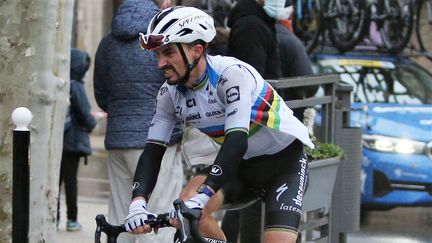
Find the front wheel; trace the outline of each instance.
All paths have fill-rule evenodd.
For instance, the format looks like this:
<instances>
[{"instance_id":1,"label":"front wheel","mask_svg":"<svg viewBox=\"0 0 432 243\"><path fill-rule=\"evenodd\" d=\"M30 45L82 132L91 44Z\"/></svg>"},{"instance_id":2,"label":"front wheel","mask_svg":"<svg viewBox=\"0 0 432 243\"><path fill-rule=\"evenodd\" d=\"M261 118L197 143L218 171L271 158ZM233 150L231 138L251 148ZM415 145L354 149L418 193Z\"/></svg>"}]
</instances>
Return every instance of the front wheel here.
<instances>
[{"instance_id":1,"label":"front wheel","mask_svg":"<svg viewBox=\"0 0 432 243\"><path fill-rule=\"evenodd\" d=\"M348 51L354 48L362 38L366 22L366 4L364 0L328 0L325 10L325 17L328 24L329 37L333 45L341 52Z\"/></svg>"}]
</instances>

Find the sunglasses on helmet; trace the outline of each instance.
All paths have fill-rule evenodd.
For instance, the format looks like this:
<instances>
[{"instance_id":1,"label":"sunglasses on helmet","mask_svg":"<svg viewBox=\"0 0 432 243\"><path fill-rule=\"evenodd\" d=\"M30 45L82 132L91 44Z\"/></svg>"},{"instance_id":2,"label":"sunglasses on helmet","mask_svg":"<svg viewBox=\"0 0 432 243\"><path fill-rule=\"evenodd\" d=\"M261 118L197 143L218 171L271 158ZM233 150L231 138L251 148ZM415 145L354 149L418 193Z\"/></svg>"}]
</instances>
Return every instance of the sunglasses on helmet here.
<instances>
[{"instance_id":1,"label":"sunglasses on helmet","mask_svg":"<svg viewBox=\"0 0 432 243\"><path fill-rule=\"evenodd\" d=\"M141 48L147 50L152 50L156 49L162 45L163 45L165 40L165 36L161 34L156 35L148 34L139 33L139 39Z\"/></svg>"}]
</instances>

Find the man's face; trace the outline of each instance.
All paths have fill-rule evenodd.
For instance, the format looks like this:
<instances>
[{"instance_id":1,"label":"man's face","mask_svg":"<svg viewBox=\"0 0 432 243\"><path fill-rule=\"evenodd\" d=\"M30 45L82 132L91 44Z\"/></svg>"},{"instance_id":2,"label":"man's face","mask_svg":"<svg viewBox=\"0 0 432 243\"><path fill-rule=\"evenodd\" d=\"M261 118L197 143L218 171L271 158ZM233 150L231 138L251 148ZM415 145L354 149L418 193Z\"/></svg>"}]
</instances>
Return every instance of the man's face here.
<instances>
[{"instance_id":1,"label":"man's face","mask_svg":"<svg viewBox=\"0 0 432 243\"><path fill-rule=\"evenodd\" d=\"M163 72L168 84L172 85L176 85L184 76L186 72L186 68L183 60L179 50L175 44L170 44L159 47L155 50L158 60L158 66ZM187 53L189 49L184 47L184 51Z\"/></svg>"}]
</instances>

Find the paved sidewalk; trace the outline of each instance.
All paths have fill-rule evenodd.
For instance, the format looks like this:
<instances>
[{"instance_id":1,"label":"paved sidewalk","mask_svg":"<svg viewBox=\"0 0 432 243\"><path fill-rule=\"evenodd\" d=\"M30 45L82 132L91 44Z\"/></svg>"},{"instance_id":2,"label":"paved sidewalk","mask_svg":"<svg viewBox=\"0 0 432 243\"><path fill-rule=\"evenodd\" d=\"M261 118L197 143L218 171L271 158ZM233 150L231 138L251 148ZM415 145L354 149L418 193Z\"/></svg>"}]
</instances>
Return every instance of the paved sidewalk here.
<instances>
[{"instance_id":1,"label":"paved sidewalk","mask_svg":"<svg viewBox=\"0 0 432 243\"><path fill-rule=\"evenodd\" d=\"M57 242L66 243L89 243L94 242L94 234L96 226L95 217L98 214L102 214L107 215L108 209L107 200L95 198L79 197L78 200L78 220L83 227L81 231L73 232L68 232L65 230L66 220L66 214L65 203L63 199L61 202L61 216L57 238ZM101 242L106 242L106 238L102 238Z\"/></svg>"}]
</instances>

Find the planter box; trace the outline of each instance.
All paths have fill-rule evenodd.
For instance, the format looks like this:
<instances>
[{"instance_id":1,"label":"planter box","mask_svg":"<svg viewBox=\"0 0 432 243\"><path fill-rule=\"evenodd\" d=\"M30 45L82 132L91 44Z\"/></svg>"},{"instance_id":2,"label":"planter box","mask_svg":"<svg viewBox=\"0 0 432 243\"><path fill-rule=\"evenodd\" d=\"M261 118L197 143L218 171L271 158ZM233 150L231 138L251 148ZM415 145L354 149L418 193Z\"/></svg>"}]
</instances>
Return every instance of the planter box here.
<instances>
[{"instance_id":1,"label":"planter box","mask_svg":"<svg viewBox=\"0 0 432 243\"><path fill-rule=\"evenodd\" d=\"M309 162L309 185L305 195L303 208L303 212L306 212L317 209L324 208L325 213L328 213L329 208L330 208L333 191L337 173L340 162L340 157L326 159L313 161Z\"/></svg>"},{"instance_id":2,"label":"planter box","mask_svg":"<svg viewBox=\"0 0 432 243\"><path fill-rule=\"evenodd\" d=\"M309 184L303 203L303 213L302 220L299 227L299 236L296 242L330 242L328 237L329 221L329 210L331 206L334 188L338 170L341 161L339 157L313 161L309 162Z\"/></svg>"}]
</instances>

